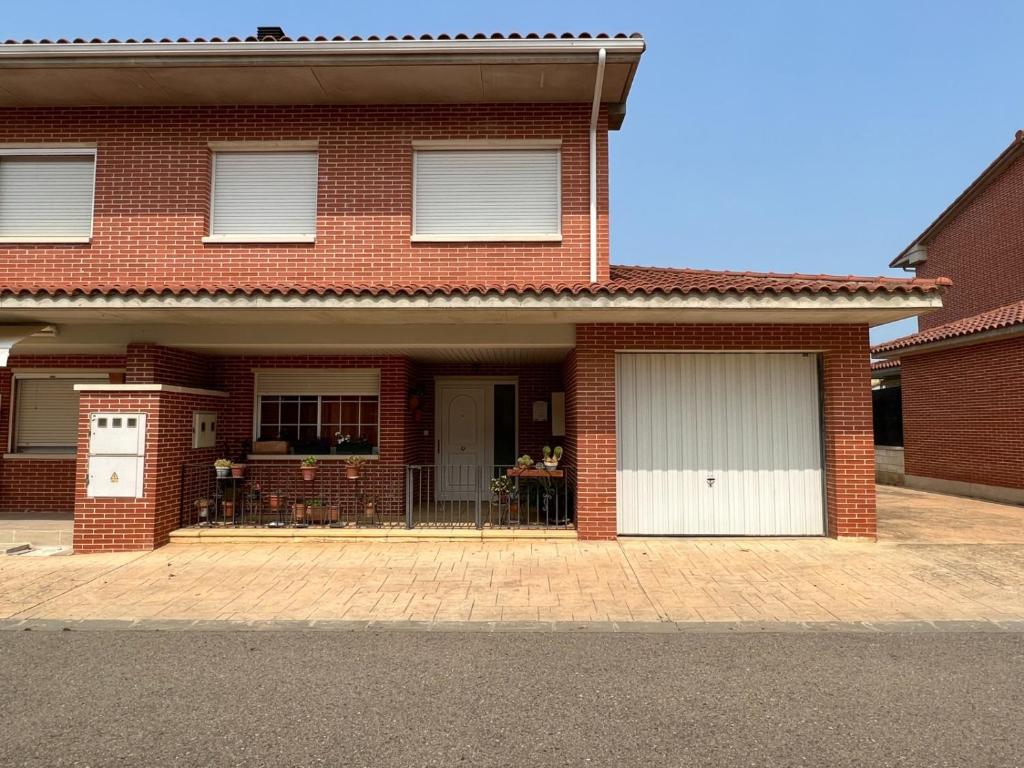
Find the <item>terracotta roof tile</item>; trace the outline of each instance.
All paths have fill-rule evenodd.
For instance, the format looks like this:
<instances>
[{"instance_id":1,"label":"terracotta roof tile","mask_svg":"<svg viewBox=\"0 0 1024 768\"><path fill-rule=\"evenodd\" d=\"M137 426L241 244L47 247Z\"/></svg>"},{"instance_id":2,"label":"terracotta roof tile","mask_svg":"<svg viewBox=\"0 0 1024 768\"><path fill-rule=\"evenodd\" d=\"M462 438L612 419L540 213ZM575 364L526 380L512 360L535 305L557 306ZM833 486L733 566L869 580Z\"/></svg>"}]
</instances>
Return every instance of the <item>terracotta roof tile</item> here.
<instances>
[{"instance_id":1,"label":"terracotta roof tile","mask_svg":"<svg viewBox=\"0 0 1024 768\"><path fill-rule=\"evenodd\" d=\"M880 354L904 350L923 345L1024 324L1024 300L966 318L955 321L920 332L877 345L871 349L874 354Z\"/></svg>"},{"instance_id":2,"label":"terracotta roof tile","mask_svg":"<svg viewBox=\"0 0 1024 768\"><path fill-rule=\"evenodd\" d=\"M901 363L899 359L890 359L888 360L873 361L871 364L871 371L882 371L900 368Z\"/></svg>"},{"instance_id":3,"label":"terracotta roof tile","mask_svg":"<svg viewBox=\"0 0 1024 768\"><path fill-rule=\"evenodd\" d=\"M788 294L935 293L951 283L945 277L935 280L895 278L735 272L612 265L610 281L602 283L534 282L512 283L411 283L267 282L83 283L18 283L0 284L0 295L36 296L133 295L342 295L352 296L513 295L638 295L739 294L774 295Z\"/></svg>"},{"instance_id":4,"label":"terracotta roof tile","mask_svg":"<svg viewBox=\"0 0 1024 768\"><path fill-rule=\"evenodd\" d=\"M8 45L61 44L166 44L262 42L271 45L277 42L314 42L403 41L491 40L550 39L572 40L577 39L643 39L641 33L593 33L585 32L577 33L565 32L491 33L478 32L474 33L451 33L410 35L331 36L304 36L275 38L258 38L254 36L241 37L233 36L228 37L164 38L88 39L77 38L73 39L7 39L1 44Z\"/></svg>"}]
</instances>

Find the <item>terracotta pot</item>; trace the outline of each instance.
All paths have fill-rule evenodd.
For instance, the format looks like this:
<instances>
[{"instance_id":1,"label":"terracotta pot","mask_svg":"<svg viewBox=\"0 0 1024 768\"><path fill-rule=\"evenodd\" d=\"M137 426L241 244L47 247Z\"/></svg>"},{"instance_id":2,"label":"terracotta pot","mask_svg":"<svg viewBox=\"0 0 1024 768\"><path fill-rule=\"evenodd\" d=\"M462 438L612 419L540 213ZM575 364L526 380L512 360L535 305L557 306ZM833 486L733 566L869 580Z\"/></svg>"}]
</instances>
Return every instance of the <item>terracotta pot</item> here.
<instances>
[{"instance_id":1,"label":"terracotta pot","mask_svg":"<svg viewBox=\"0 0 1024 768\"><path fill-rule=\"evenodd\" d=\"M339 507L336 505L328 505L326 509L327 509L327 514L328 522L333 523L339 521Z\"/></svg>"},{"instance_id":2,"label":"terracotta pot","mask_svg":"<svg viewBox=\"0 0 1024 768\"><path fill-rule=\"evenodd\" d=\"M317 472L317 467L313 466L302 466L301 468L302 476L304 481L311 481L315 479Z\"/></svg>"},{"instance_id":3,"label":"terracotta pot","mask_svg":"<svg viewBox=\"0 0 1024 768\"><path fill-rule=\"evenodd\" d=\"M306 506L302 503L296 503L292 505L292 514L294 522L302 522L305 518Z\"/></svg>"},{"instance_id":4,"label":"terracotta pot","mask_svg":"<svg viewBox=\"0 0 1024 768\"><path fill-rule=\"evenodd\" d=\"M346 475L347 479L355 480L361 477L361 467L348 466L346 469Z\"/></svg>"},{"instance_id":5,"label":"terracotta pot","mask_svg":"<svg viewBox=\"0 0 1024 768\"><path fill-rule=\"evenodd\" d=\"M246 465L241 464L239 465L232 465L230 469L231 471L231 477L236 478L243 478L245 475Z\"/></svg>"},{"instance_id":6,"label":"terracotta pot","mask_svg":"<svg viewBox=\"0 0 1024 768\"><path fill-rule=\"evenodd\" d=\"M270 509L276 511L280 508L281 497L277 494L271 494L269 498Z\"/></svg>"},{"instance_id":7,"label":"terracotta pot","mask_svg":"<svg viewBox=\"0 0 1024 768\"><path fill-rule=\"evenodd\" d=\"M235 501L223 501L223 508L224 516L225 520L233 520L234 515Z\"/></svg>"}]
</instances>

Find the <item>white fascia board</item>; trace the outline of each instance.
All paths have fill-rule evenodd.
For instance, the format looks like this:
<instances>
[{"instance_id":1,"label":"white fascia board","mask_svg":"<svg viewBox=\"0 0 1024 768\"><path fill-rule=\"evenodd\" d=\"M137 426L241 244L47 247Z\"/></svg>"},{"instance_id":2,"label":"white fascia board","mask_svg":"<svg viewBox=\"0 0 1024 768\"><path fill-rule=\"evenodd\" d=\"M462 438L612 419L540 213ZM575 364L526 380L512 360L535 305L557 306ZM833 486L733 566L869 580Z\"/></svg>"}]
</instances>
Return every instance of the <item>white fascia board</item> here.
<instances>
[{"instance_id":1,"label":"white fascia board","mask_svg":"<svg viewBox=\"0 0 1024 768\"><path fill-rule=\"evenodd\" d=\"M0 59L63 58L136 58L136 64L147 64L146 58L172 59L196 57L244 57L248 59L329 55L456 55L501 54L510 56L554 54L596 53L602 47L610 53L642 54L646 45L643 38L606 38L562 39L389 40L297 41L126 43L29 43L0 46Z\"/></svg>"},{"instance_id":2,"label":"white fascia board","mask_svg":"<svg viewBox=\"0 0 1024 768\"><path fill-rule=\"evenodd\" d=\"M866 293L802 295L727 294L669 295L591 294L566 296L547 294L398 295L322 295L311 293L306 295L219 295L215 294L122 296L103 295L73 296L9 296L0 298L0 310L41 308L244 308L393 309L529 309L566 311L622 308L659 310L712 309L887 309L935 309L943 306L940 294L870 294Z\"/></svg>"}]
</instances>

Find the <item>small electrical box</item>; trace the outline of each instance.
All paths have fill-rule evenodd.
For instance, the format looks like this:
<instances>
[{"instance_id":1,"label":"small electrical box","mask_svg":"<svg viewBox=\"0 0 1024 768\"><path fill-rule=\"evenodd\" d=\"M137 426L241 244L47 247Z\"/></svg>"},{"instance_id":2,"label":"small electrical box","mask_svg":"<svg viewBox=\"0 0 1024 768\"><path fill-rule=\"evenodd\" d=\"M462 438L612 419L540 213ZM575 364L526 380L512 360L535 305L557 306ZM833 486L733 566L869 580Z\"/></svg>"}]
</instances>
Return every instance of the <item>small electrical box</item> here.
<instances>
[{"instance_id":1,"label":"small electrical box","mask_svg":"<svg viewBox=\"0 0 1024 768\"><path fill-rule=\"evenodd\" d=\"M212 448L216 446L217 414L213 412L193 412L193 432L192 449Z\"/></svg>"},{"instance_id":2,"label":"small electrical box","mask_svg":"<svg viewBox=\"0 0 1024 768\"><path fill-rule=\"evenodd\" d=\"M88 497L141 497L143 492L142 484L145 457L146 415L142 413L95 413L90 415L90 429L88 475Z\"/></svg>"}]
</instances>

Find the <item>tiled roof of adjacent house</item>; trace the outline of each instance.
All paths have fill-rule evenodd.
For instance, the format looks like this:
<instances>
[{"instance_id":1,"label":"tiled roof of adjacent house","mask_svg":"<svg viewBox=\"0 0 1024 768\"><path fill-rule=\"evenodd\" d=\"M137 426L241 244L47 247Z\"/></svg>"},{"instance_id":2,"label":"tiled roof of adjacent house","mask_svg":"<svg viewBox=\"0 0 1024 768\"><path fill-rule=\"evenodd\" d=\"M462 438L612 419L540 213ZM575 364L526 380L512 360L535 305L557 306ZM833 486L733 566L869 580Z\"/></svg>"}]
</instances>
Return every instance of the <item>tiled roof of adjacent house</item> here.
<instances>
[{"instance_id":1,"label":"tiled roof of adjacent house","mask_svg":"<svg viewBox=\"0 0 1024 768\"><path fill-rule=\"evenodd\" d=\"M249 36L179 38L108 39L94 38L20 40L10 39L3 41L5 45L63 44L131 44L135 43L152 44L158 43L171 44L205 43L260 42L271 44L278 42L302 42L417 41L485 40L572 40L607 39L642 39L641 33L587 33L555 32L539 33L489 33L478 32L474 33L451 33L411 35L328 36L266 37Z\"/></svg>"},{"instance_id":2,"label":"tiled roof of adjacent house","mask_svg":"<svg viewBox=\"0 0 1024 768\"><path fill-rule=\"evenodd\" d=\"M891 359L887 360L872 361L871 365L871 369L873 372L890 370L900 368L901 363L899 359Z\"/></svg>"},{"instance_id":3,"label":"tiled roof of adjacent house","mask_svg":"<svg viewBox=\"0 0 1024 768\"><path fill-rule=\"evenodd\" d=\"M923 345L1020 325L1024 325L1024 300L966 318L955 321L920 332L877 345L871 350L875 355L905 350Z\"/></svg>"},{"instance_id":4,"label":"tiled roof of adjacent house","mask_svg":"<svg viewBox=\"0 0 1024 768\"><path fill-rule=\"evenodd\" d=\"M948 279L919 279L736 272L628 266L611 266L611 280L600 283L553 283L539 282L505 283L462 282L408 283L280 282L131 283L32 283L0 284L0 295L37 296L222 295L345 295L396 296L469 295L645 295L736 294L774 295L789 294L828 294L935 293L951 283Z\"/></svg>"}]
</instances>

